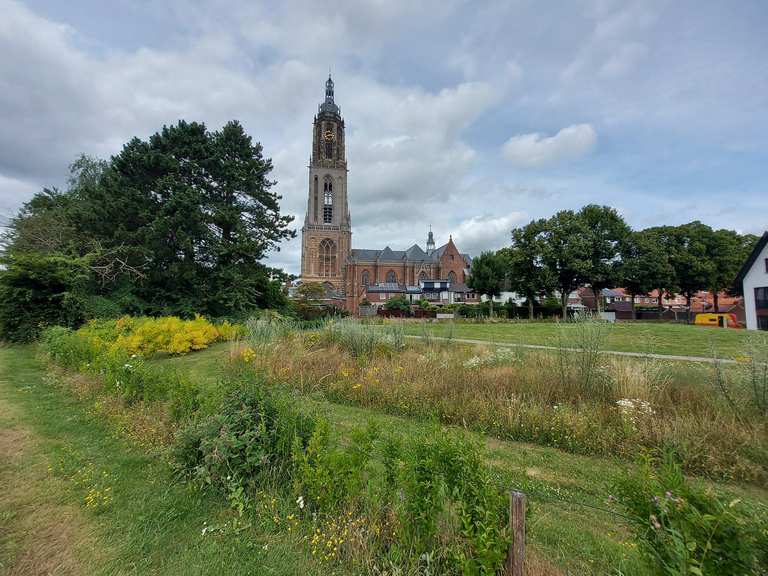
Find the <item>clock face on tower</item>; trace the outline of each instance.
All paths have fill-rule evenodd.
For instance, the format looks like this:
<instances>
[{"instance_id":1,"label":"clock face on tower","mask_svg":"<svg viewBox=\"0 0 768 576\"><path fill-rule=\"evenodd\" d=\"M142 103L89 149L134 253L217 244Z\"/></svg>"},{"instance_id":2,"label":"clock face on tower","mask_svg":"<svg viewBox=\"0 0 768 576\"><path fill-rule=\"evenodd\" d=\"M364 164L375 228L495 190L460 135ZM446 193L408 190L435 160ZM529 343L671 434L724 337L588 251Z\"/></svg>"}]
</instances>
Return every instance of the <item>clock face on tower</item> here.
<instances>
[{"instance_id":1,"label":"clock face on tower","mask_svg":"<svg viewBox=\"0 0 768 576\"><path fill-rule=\"evenodd\" d=\"M331 130L326 130L324 134L324 140L330 142L334 140L335 136L334 132Z\"/></svg>"}]
</instances>

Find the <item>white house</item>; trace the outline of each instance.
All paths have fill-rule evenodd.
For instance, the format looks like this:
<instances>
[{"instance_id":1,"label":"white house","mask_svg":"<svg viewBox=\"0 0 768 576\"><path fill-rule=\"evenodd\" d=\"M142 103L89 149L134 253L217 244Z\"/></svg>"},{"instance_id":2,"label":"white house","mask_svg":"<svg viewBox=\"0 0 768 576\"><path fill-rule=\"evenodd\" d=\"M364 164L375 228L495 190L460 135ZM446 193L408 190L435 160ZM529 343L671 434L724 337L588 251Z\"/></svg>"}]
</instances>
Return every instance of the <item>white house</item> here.
<instances>
[{"instance_id":1,"label":"white house","mask_svg":"<svg viewBox=\"0 0 768 576\"><path fill-rule=\"evenodd\" d=\"M737 276L736 283L742 285L743 290L747 329L756 330L768 330L768 232L765 232L758 242Z\"/></svg>"}]
</instances>

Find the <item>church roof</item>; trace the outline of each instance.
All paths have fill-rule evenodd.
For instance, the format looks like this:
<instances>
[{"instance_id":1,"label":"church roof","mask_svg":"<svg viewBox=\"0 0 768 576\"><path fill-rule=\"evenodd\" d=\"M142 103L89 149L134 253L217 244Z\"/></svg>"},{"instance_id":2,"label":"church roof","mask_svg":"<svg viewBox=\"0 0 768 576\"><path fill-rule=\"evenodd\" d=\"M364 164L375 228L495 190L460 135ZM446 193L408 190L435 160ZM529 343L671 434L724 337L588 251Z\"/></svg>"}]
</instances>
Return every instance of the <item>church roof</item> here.
<instances>
[{"instance_id":1,"label":"church roof","mask_svg":"<svg viewBox=\"0 0 768 576\"><path fill-rule=\"evenodd\" d=\"M415 244L409 248L405 252L405 254L409 260L424 260L428 258L427 253L420 248L417 244Z\"/></svg>"},{"instance_id":2,"label":"church roof","mask_svg":"<svg viewBox=\"0 0 768 576\"><path fill-rule=\"evenodd\" d=\"M387 246L383 250L371 249L351 249L350 254L350 259L358 261L402 262L400 261L421 262L438 262L445 251L445 245L428 254L417 245L415 244L405 251L399 250L393 250ZM461 253L462 258L468 263L471 263L471 257L465 253Z\"/></svg>"}]
</instances>

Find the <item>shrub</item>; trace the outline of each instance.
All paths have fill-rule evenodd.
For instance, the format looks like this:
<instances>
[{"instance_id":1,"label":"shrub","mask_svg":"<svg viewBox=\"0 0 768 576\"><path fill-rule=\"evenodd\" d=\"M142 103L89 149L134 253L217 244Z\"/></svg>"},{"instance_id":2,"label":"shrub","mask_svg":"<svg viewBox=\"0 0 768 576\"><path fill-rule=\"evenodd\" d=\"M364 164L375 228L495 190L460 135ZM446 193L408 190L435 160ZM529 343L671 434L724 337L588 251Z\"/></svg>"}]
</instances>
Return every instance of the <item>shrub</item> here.
<instances>
[{"instance_id":1,"label":"shrub","mask_svg":"<svg viewBox=\"0 0 768 576\"><path fill-rule=\"evenodd\" d=\"M401 474L402 498L400 520L415 549L423 554L440 548L437 538L440 524L448 525L461 536L447 555L446 561L457 564L463 574L495 575L504 560L509 541L505 528L507 520L503 495L491 478L480 446L461 435L439 431L430 436L414 440L403 454L404 460Z\"/></svg>"},{"instance_id":2,"label":"shrub","mask_svg":"<svg viewBox=\"0 0 768 576\"><path fill-rule=\"evenodd\" d=\"M209 485L225 491L231 490L232 486L252 488L273 480L285 482L284 477L290 482L295 451L305 449L317 425L315 418L298 410L287 396L259 385L236 389L227 395L217 413L191 424L180 433L173 454L173 460L181 474L204 485Z\"/></svg>"},{"instance_id":3,"label":"shrub","mask_svg":"<svg viewBox=\"0 0 768 576\"><path fill-rule=\"evenodd\" d=\"M617 485L617 492L621 501L630 513L635 530L655 561L660 573L670 575L693 575L726 574L733 576L759 574L760 567L768 560L767 525L764 518L756 518L746 512L739 499L731 500L686 479L679 463L668 453L660 462L647 455L640 463L637 470L627 473Z\"/></svg>"},{"instance_id":4,"label":"shrub","mask_svg":"<svg viewBox=\"0 0 768 576\"><path fill-rule=\"evenodd\" d=\"M198 387L184 375L173 369L147 364L142 356L133 354L117 345L108 346L105 339L119 338L120 331L128 330L130 322L98 321L76 331L61 327L53 327L44 332L42 339L43 347L54 361L66 368L98 376L106 390L131 402L142 400L152 401L159 400L169 402L172 417L179 420L191 414L197 409L200 400Z\"/></svg>"},{"instance_id":5,"label":"shrub","mask_svg":"<svg viewBox=\"0 0 768 576\"><path fill-rule=\"evenodd\" d=\"M334 511L347 504L361 498L374 443L378 436L378 432L374 425L364 429L353 429L350 434L350 442L341 447L331 441L328 422L320 419L304 451L300 445L295 446L294 455L297 473L294 482L295 492L315 510L327 512Z\"/></svg>"},{"instance_id":6,"label":"shrub","mask_svg":"<svg viewBox=\"0 0 768 576\"><path fill-rule=\"evenodd\" d=\"M45 328L55 325L79 326L85 318L83 289L88 281L88 273L85 261L61 256L48 256L31 253L4 257L0 267L0 338L12 341L31 341L37 338Z\"/></svg>"}]
</instances>

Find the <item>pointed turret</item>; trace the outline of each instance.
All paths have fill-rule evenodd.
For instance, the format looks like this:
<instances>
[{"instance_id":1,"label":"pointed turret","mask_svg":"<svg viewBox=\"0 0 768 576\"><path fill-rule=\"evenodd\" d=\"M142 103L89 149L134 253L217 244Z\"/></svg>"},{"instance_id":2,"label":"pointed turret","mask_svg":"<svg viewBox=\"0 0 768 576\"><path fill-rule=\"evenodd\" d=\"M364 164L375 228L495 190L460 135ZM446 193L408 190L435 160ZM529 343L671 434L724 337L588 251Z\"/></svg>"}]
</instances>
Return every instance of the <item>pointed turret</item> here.
<instances>
[{"instance_id":1,"label":"pointed turret","mask_svg":"<svg viewBox=\"0 0 768 576\"><path fill-rule=\"evenodd\" d=\"M326 82L325 89L325 100L319 107L319 114L328 113L336 115L340 115L340 108L335 104L334 97L334 83L330 74Z\"/></svg>"},{"instance_id":2,"label":"pointed turret","mask_svg":"<svg viewBox=\"0 0 768 576\"><path fill-rule=\"evenodd\" d=\"M428 234L426 246L426 253L429 255L433 254L432 253L435 249L435 244L434 237L430 224L430 228Z\"/></svg>"}]
</instances>

